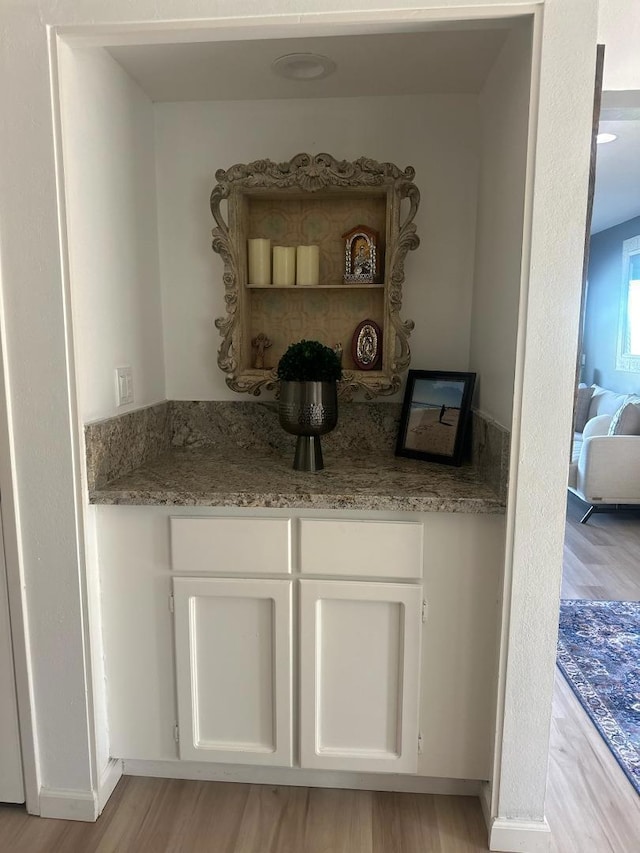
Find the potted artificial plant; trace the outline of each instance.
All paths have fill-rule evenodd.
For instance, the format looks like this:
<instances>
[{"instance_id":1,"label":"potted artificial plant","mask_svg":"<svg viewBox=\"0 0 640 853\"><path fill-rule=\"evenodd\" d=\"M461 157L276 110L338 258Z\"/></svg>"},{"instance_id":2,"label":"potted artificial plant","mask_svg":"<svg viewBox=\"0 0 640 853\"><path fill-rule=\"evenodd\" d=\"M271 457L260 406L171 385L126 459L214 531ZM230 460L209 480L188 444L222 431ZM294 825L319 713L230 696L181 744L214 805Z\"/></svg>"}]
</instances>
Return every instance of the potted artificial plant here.
<instances>
[{"instance_id":1,"label":"potted artificial plant","mask_svg":"<svg viewBox=\"0 0 640 853\"><path fill-rule=\"evenodd\" d=\"M303 340L290 346L279 361L277 372L280 381L279 412L280 425L288 432L298 436L293 468L297 470L310 471L322 470L323 466L320 436L331 431L337 425L337 382L341 377L342 370L340 357L334 350L316 341Z\"/></svg>"}]
</instances>

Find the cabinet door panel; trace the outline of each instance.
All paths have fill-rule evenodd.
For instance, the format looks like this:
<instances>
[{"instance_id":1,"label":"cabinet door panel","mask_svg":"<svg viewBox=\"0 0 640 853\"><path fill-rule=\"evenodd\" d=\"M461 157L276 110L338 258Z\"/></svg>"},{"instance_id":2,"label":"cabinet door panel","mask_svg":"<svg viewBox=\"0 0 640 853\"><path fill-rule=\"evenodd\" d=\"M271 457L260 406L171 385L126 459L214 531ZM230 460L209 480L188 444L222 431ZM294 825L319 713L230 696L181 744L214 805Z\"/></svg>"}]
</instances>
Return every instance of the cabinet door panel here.
<instances>
[{"instance_id":1,"label":"cabinet door panel","mask_svg":"<svg viewBox=\"0 0 640 853\"><path fill-rule=\"evenodd\" d=\"M318 581L302 580L301 585L301 759L303 767L373 772L417 772L417 761L421 587L396 584Z\"/></svg>"},{"instance_id":2,"label":"cabinet door panel","mask_svg":"<svg viewBox=\"0 0 640 853\"><path fill-rule=\"evenodd\" d=\"M291 766L291 581L174 578L177 676L181 759Z\"/></svg>"}]
</instances>

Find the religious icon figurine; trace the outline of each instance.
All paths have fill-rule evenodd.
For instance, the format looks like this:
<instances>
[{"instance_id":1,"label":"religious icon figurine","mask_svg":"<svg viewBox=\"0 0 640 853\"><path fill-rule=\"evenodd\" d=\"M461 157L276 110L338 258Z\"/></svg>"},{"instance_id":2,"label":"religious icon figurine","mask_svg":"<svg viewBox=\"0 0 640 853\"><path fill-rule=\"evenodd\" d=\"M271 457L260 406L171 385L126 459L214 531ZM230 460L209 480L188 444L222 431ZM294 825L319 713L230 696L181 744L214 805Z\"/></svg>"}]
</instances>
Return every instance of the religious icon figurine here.
<instances>
[{"instance_id":1,"label":"religious icon figurine","mask_svg":"<svg viewBox=\"0 0 640 853\"><path fill-rule=\"evenodd\" d=\"M344 283L373 283L377 281L379 270L379 262L378 251L379 237L377 232L363 225L359 225L342 235L345 242L345 266Z\"/></svg>"},{"instance_id":2,"label":"religious icon figurine","mask_svg":"<svg viewBox=\"0 0 640 853\"><path fill-rule=\"evenodd\" d=\"M366 319L357 326L352 338L351 352L354 363L359 370L372 370L377 368L381 359L382 351L382 333L380 327L372 319Z\"/></svg>"},{"instance_id":3,"label":"religious icon figurine","mask_svg":"<svg viewBox=\"0 0 640 853\"><path fill-rule=\"evenodd\" d=\"M263 333L259 333L252 341L252 345L256 352L254 363L254 369L265 369L265 350L272 346L272 341Z\"/></svg>"}]
</instances>

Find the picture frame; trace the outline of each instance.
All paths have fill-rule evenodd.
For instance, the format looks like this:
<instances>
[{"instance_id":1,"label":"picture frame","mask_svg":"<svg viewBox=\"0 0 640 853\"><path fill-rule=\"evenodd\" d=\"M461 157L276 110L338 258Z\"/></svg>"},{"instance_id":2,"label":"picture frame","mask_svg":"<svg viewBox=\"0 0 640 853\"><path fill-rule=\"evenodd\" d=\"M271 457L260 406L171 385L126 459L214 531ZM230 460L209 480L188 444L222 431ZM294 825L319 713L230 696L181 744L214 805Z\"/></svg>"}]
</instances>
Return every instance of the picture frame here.
<instances>
[{"instance_id":1,"label":"picture frame","mask_svg":"<svg viewBox=\"0 0 640 853\"><path fill-rule=\"evenodd\" d=\"M364 225L358 225L342 235L343 240L345 240L345 263L344 284L371 284L377 281L379 272L379 260L378 256L379 236L378 232Z\"/></svg>"},{"instance_id":2,"label":"picture frame","mask_svg":"<svg viewBox=\"0 0 640 853\"><path fill-rule=\"evenodd\" d=\"M351 340L351 355L356 368L360 370L373 370L377 368L381 359L382 347L382 332L379 326L372 319L365 319L357 326Z\"/></svg>"},{"instance_id":3,"label":"picture frame","mask_svg":"<svg viewBox=\"0 0 640 853\"><path fill-rule=\"evenodd\" d=\"M396 448L396 455L458 466L462 464L465 447L465 438L468 433L472 398L476 377L475 373L467 372L410 370L408 374Z\"/></svg>"}]
</instances>

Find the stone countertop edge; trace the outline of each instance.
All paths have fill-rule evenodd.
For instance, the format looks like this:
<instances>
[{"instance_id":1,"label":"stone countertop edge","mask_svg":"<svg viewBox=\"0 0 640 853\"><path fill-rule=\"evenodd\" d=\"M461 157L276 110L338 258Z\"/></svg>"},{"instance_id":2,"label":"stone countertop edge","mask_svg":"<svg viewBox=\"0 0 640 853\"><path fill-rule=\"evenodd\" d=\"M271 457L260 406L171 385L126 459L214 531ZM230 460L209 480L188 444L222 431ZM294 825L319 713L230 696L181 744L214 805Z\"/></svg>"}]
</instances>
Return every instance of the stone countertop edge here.
<instances>
[{"instance_id":1,"label":"stone countertop edge","mask_svg":"<svg viewBox=\"0 0 640 853\"><path fill-rule=\"evenodd\" d=\"M498 498L480 497L475 498L467 497L377 495L302 494L298 493L218 492L189 492L178 489L169 491L122 489L107 486L90 493L90 503L97 505L138 506L192 506L336 510L345 509L352 510L422 512L440 512L478 514L504 514L505 508Z\"/></svg>"},{"instance_id":2,"label":"stone countertop edge","mask_svg":"<svg viewBox=\"0 0 640 853\"><path fill-rule=\"evenodd\" d=\"M212 449L187 450L176 449L144 464L130 473L89 491L91 504L143 506L193 506L265 508L314 509L425 512L504 513L504 503L497 492L471 466L453 467L403 458L387 457L377 462L370 458L357 460L333 457L325 461L325 470L315 473L296 472L291 467L291 459L272 454L247 453L241 461L232 461Z\"/></svg>"}]
</instances>

